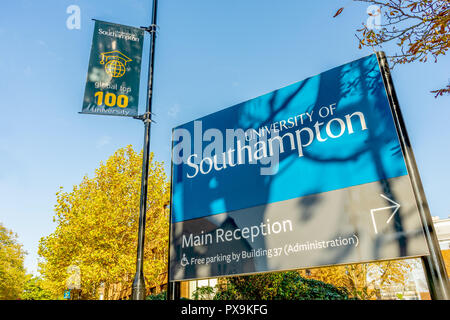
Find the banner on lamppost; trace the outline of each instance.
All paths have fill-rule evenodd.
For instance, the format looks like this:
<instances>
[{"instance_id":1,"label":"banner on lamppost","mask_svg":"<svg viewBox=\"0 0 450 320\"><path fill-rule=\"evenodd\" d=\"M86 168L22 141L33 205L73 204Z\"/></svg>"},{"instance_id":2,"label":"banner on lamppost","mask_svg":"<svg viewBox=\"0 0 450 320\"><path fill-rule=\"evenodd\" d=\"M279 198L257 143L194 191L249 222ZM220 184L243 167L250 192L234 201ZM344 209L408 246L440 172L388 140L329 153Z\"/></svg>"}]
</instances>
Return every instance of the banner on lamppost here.
<instances>
[{"instance_id":1,"label":"banner on lamppost","mask_svg":"<svg viewBox=\"0 0 450 320\"><path fill-rule=\"evenodd\" d=\"M96 20L91 50L83 104L81 113L86 114L91 114L125 116L138 116L139 87L144 33L142 29L106 22Z\"/></svg>"},{"instance_id":2,"label":"banner on lamppost","mask_svg":"<svg viewBox=\"0 0 450 320\"><path fill-rule=\"evenodd\" d=\"M332 69L315 76L179 126L173 130L171 227L170 244L170 279L174 281L256 273L424 256L429 254L416 198L399 138L401 130L395 123L377 58L374 54Z\"/></svg>"}]
</instances>

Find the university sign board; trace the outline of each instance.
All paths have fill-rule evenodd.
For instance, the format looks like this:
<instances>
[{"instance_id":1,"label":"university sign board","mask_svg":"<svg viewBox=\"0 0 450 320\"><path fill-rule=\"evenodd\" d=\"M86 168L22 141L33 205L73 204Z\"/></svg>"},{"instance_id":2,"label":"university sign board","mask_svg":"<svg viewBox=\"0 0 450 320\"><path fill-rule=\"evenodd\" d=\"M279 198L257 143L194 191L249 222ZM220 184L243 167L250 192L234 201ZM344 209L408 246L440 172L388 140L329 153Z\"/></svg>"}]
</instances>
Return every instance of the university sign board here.
<instances>
[{"instance_id":1,"label":"university sign board","mask_svg":"<svg viewBox=\"0 0 450 320\"><path fill-rule=\"evenodd\" d=\"M429 254L415 197L376 54L372 54L280 89L179 126L173 129L170 251L170 280L173 281L307 268L423 256Z\"/></svg>"},{"instance_id":2,"label":"university sign board","mask_svg":"<svg viewBox=\"0 0 450 320\"><path fill-rule=\"evenodd\" d=\"M142 29L96 20L95 25L90 57L82 109L80 113L105 115L128 116L132 117L138 115L139 88L144 32Z\"/></svg>"}]
</instances>

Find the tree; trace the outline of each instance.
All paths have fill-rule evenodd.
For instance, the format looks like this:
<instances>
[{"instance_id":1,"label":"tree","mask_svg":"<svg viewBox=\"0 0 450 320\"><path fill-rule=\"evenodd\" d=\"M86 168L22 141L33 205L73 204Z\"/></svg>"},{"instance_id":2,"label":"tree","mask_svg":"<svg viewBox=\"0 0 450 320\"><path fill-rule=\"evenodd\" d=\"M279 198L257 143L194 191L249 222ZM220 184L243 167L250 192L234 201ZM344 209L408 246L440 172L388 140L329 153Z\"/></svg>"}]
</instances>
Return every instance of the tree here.
<instances>
[{"instance_id":1,"label":"tree","mask_svg":"<svg viewBox=\"0 0 450 320\"><path fill-rule=\"evenodd\" d=\"M357 30L359 43L359 48L365 47L369 47L373 48L380 47L388 43L394 43L399 47L399 51L389 56L393 67L398 64L410 63L415 61L426 62L429 57L434 58L434 62L437 62L439 56L445 55L450 46L450 0L356 0L354 1L364 2L376 6L376 12L369 13L372 17L379 16L380 25L370 26L363 23L363 27ZM432 91L437 97L450 92L450 83L446 87ZM343 7L335 15L341 14Z\"/></svg>"},{"instance_id":2,"label":"tree","mask_svg":"<svg viewBox=\"0 0 450 320\"><path fill-rule=\"evenodd\" d=\"M93 178L84 177L81 183L73 187L72 192L65 192L61 189L57 194L57 201L54 220L57 224L56 230L48 236L41 239L38 253L44 259L39 265L41 273L55 295L61 296L70 283L81 285L83 299L95 299L100 286L105 287L105 299L110 299L107 294L112 287L130 288L135 272L139 209L142 154L135 153L132 147L128 146L119 150L97 169ZM169 185L161 163L154 161L151 153L149 167L147 216L144 255L144 266L146 285L151 287L159 284L161 273L166 271L168 239L168 219Z\"/></svg>"},{"instance_id":3,"label":"tree","mask_svg":"<svg viewBox=\"0 0 450 320\"><path fill-rule=\"evenodd\" d=\"M6 228L0 221L0 300L12 300L19 299L22 292L25 281L25 275L24 260L26 253L23 249L21 244L17 240L17 234Z\"/></svg>"},{"instance_id":4,"label":"tree","mask_svg":"<svg viewBox=\"0 0 450 320\"><path fill-rule=\"evenodd\" d=\"M381 289L391 285L405 285L412 267L406 260L394 260L390 261L356 264L319 268L310 270L312 278L343 288L353 297L364 300L375 299L377 294L377 289ZM301 274L305 274L304 270Z\"/></svg>"},{"instance_id":5,"label":"tree","mask_svg":"<svg viewBox=\"0 0 450 320\"><path fill-rule=\"evenodd\" d=\"M21 296L21 300L52 300L53 296L51 292L45 289L45 285L40 277L29 275L27 275L27 280L24 286L24 289Z\"/></svg>"},{"instance_id":6,"label":"tree","mask_svg":"<svg viewBox=\"0 0 450 320\"><path fill-rule=\"evenodd\" d=\"M349 297L345 289L338 288L332 285L316 280L303 278L297 271L291 271L289 272L281 272L260 274L256 275L232 277L224 279L225 283L217 286L218 290L214 296L214 300L348 300ZM197 297L204 295L211 296L211 290L199 288L200 290L197 295Z\"/></svg>"}]
</instances>

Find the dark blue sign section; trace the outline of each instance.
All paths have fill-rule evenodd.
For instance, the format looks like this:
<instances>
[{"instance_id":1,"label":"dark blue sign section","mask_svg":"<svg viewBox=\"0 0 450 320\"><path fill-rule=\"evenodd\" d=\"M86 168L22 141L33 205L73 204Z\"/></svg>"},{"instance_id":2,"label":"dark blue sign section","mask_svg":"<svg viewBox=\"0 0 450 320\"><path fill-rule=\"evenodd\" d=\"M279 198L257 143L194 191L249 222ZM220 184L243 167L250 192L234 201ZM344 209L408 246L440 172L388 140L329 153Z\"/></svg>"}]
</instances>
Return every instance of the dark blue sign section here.
<instances>
[{"instance_id":1,"label":"dark blue sign section","mask_svg":"<svg viewBox=\"0 0 450 320\"><path fill-rule=\"evenodd\" d=\"M174 128L172 190L172 223L180 222L293 199L407 175L405 164L375 53L374 54L335 68L315 76Z\"/></svg>"},{"instance_id":2,"label":"dark blue sign section","mask_svg":"<svg viewBox=\"0 0 450 320\"><path fill-rule=\"evenodd\" d=\"M87 114L125 116L133 117L138 114L140 76L144 35L144 30L136 28L102 21L95 21L95 25L88 70L85 92L83 100L82 113Z\"/></svg>"},{"instance_id":3,"label":"dark blue sign section","mask_svg":"<svg viewBox=\"0 0 450 320\"><path fill-rule=\"evenodd\" d=\"M171 224L171 248L170 279L173 281L287 270L376 261L427 255L428 251L409 177L408 175L278 202Z\"/></svg>"}]
</instances>

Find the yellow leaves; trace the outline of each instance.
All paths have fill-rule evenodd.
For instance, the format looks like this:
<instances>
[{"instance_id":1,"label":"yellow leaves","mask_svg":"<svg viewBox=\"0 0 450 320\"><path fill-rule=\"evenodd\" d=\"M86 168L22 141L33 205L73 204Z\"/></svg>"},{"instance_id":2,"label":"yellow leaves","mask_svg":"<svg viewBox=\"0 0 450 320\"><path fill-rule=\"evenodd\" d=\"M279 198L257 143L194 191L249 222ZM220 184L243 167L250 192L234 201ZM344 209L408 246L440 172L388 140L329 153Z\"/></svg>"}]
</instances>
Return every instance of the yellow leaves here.
<instances>
[{"instance_id":1,"label":"yellow leaves","mask_svg":"<svg viewBox=\"0 0 450 320\"><path fill-rule=\"evenodd\" d=\"M345 7L340 7L342 8L339 8L335 14L333 15L333 19L334 18L341 14L344 8Z\"/></svg>"},{"instance_id":2,"label":"yellow leaves","mask_svg":"<svg viewBox=\"0 0 450 320\"><path fill-rule=\"evenodd\" d=\"M105 163L101 163L93 178L84 177L81 183L73 188L72 192L58 191L55 209L55 218L58 224L54 234L41 240L39 253L45 260L41 268L45 277L55 282L54 291L63 291L66 274L59 270L77 261L83 271L82 284L90 288L97 288L103 281L106 285L120 282L129 274L134 274L137 239L142 155L135 152L130 145L116 151ZM168 219L167 210L163 208L169 198L169 186L161 163L151 161L149 168L148 208L146 240L146 247L151 243L157 243L158 252L168 247ZM144 264L147 280L154 281L155 273L160 274L166 266L165 259L154 264L146 255ZM95 289L89 297L95 298ZM131 284L132 278L128 276L127 281ZM59 263L64 260L63 266Z\"/></svg>"}]
</instances>

